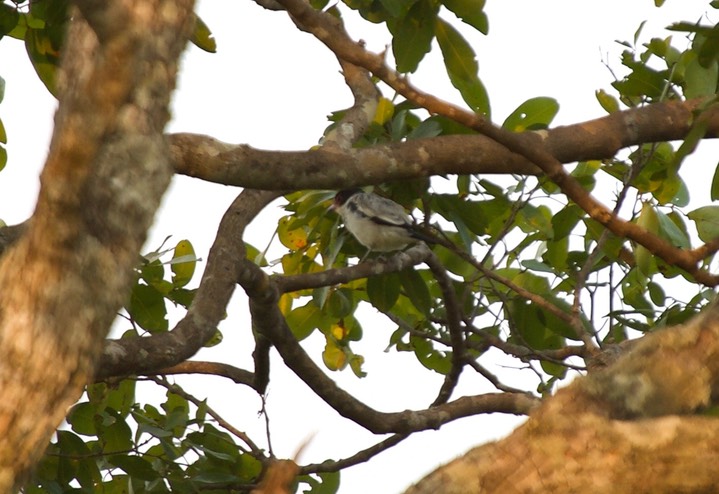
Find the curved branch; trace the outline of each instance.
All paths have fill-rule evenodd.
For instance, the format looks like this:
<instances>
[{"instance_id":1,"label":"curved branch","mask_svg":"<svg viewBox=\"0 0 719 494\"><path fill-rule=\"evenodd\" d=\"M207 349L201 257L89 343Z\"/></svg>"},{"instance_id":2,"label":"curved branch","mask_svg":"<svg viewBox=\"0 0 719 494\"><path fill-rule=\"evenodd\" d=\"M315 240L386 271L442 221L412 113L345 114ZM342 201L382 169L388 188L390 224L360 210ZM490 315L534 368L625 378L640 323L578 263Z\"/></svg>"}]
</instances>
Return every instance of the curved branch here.
<instances>
[{"instance_id":1,"label":"curved branch","mask_svg":"<svg viewBox=\"0 0 719 494\"><path fill-rule=\"evenodd\" d=\"M145 376L154 375L200 374L209 375L213 375L227 378L238 384L254 387L254 373L228 364L218 362L196 361L185 361L178 364L151 372L144 373Z\"/></svg>"},{"instance_id":2,"label":"curved branch","mask_svg":"<svg viewBox=\"0 0 719 494\"><path fill-rule=\"evenodd\" d=\"M172 331L141 338L130 338L107 341L96 374L96 378L153 373L158 369L175 365L194 355L213 335L219 322L225 317L225 312L236 283L242 263L240 250L244 256L244 248L238 244L246 227L266 205L279 196L279 192L244 190L235 200L223 216L217 235L209 254L206 268L194 299L186 315Z\"/></svg>"},{"instance_id":3,"label":"curved branch","mask_svg":"<svg viewBox=\"0 0 719 494\"><path fill-rule=\"evenodd\" d=\"M323 142L323 148L333 147L347 150L362 137L368 128L375 114L381 94L371 80L370 74L364 69L339 59L340 65L342 66L344 78L354 97L354 105L344 112L344 116L327 134Z\"/></svg>"},{"instance_id":4,"label":"curved branch","mask_svg":"<svg viewBox=\"0 0 719 494\"><path fill-rule=\"evenodd\" d=\"M452 351L451 368L447 374L438 394L431 406L436 406L447 402L457 384L466 360L465 356L466 350L464 337L461 326L462 314L451 279L448 275L446 270L434 253L431 253L425 261L436 279L442 293L445 305L446 317L446 325L449 332Z\"/></svg>"},{"instance_id":5,"label":"curved branch","mask_svg":"<svg viewBox=\"0 0 719 494\"><path fill-rule=\"evenodd\" d=\"M374 445L347 458L340 460L328 460L318 464L311 464L305 465L300 468L300 474L318 473L327 472L335 472L351 466L366 462L378 454L396 445L408 437L410 434L395 434Z\"/></svg>"},{"instance_id":6,"label":"curved branch","mask_svg":"<svg viewBox=\"0 0 719 494\"><path fill-rule=\"evenodd\" d=\"M241 447L240 448L243 452L252 454L252 456L260 460L265 460L263 450L254 443L247 434L241 431L235 427L226 420L213 409L207 405L205 401L197 398L191 394L186 392L183 388L176 384L172 384L166 380L155 377L149 377L148 379L165 388L169 391L191 402L198 407L204 406L207 412L212 418L216 420L218 424L242 441L248 446L249 451Z\"/></svg>"},{"instance_id":7,"label":"curved branch","mask_svg":"<svg viewBox=\"0 0 719 494\"><path fill-rule=\"evenodd\" d=\"M243 268L239 278L239 283L250 298L250 309L255 329L267 337L277 349L285 364L319 396L340 414L375 433L406 433L428 429L435 429L448 422L462 417L483 413L503 413L526 414L540 401L528 395L500 393L460 398L452 402L437 406L427 410L390 413L379 412L361 402L338 386L320 370L295 339L277 305L280 293L273 280L254 264L243 260ZM397 258L407 253L400 253Z\"/></svg>"}]
</instances>

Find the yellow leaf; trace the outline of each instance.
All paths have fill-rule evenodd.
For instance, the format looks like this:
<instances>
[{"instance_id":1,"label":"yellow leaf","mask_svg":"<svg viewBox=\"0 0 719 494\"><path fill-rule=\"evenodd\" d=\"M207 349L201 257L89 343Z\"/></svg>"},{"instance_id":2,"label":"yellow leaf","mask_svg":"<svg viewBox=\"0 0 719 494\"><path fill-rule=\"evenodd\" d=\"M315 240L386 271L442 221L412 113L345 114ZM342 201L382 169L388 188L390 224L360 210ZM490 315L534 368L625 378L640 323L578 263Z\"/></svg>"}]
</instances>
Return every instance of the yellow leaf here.
<instances>
[{"instance_id":1,"label":"yellow leaf","mask_svg":"<svg viewBox=\"0 0 719 494\"><path fill-rule=\"evenodd\" d=\"M282 244L286 247L292 250L299 250L303 248L307 245L307 233L302 227L296 228L291 225L294 217L288 216L280 218L278 225L278 236Z\"/></svg>"},{"instance_id":2,"label":"yellow leaf","mask_svg":"<svg viewBox=\"0 0 719 494\"><path fill-rule=\"evenodd\" d=\"M394 111L394 106L390 100L386 98L381 97L378 103L373 122L378 124L383 125L393 117Z\"/></svg>"},{"instance_id":3,"label":"yellow leaf","mask_svg":"<svg viewBox=\"0 0 719 494\"><path fill-rule=\"evenodd\" d=\"M286 317L288 313L289 314L292 309L293 300L293 296L289 294L285 293L279 298L278 306L282 314Z\"/></svg>"},{"instance_id":4,"label":"yellow leaf","mask_svg":"<svg viewBox=\"0 0 719 494\"><path fill-rule=\"evenodd\" d=\"M656 263L653 254L642 245L638 245L635 249L635 257L638 269L645 275L648 276L656 272ZM638 219L637 224L655 235L659 233L659 222L657 214L653 207L649 203L644 203Z\"/></svg>"},{"instance_id":5,"label":"yellow leaf","mask_svg":"<svg viewBox=\"0 0 719 494\"><path fill-rule=\"evenodd\" d=\"M341 341L348 335L348 331L344 324L340 323L331 326L330 333L336 340Z\"/></svg>"},{"instance_id":6,"label":"yellow leaf","mask_svg":"<svg viewBox=\"0 0 719 494\"><path fill-rule=\"evenodd\" d=\"M335 344L331 339L327 339L324 351L322 355L325 366L329 369L335 371L343 369L347 364L347 358L342 348Z\"/></svg>"},{"instance_id":7,"label":"yellow leaf","mask_svg":"<svg viewBox=\"0 0 719 494\"><path fill-rule=\"evenodd\" d=\"M171 267L173 274L173 281L172 283L174 287L183 287L190 281L194 273L197 260L193 246L189 240L180 240L174 249L173 260L171 263Z\"/></svg>"}]
</instances>

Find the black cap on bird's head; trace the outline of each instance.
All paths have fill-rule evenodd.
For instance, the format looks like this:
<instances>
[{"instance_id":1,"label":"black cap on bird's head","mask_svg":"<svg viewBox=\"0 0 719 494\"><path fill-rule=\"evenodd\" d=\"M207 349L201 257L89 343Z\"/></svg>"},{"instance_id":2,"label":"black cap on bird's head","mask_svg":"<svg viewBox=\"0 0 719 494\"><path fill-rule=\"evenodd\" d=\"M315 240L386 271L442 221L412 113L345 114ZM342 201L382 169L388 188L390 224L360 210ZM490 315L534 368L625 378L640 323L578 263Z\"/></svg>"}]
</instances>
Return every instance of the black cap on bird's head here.
<instances>
[{"instance_id":1,"label":"black cap on bird's head","mask_svg":"<svg viewBox=\"0 0 719 494\"><path fill-rule=\"evenodd\" d=\"M338 192L337 193L334 198L334 201L331 207L333 209L343 206L349 198L358 193L362 193L364 191L359 188L351 188L349 189L345 189Z\"/></svg>"}]
</instances>

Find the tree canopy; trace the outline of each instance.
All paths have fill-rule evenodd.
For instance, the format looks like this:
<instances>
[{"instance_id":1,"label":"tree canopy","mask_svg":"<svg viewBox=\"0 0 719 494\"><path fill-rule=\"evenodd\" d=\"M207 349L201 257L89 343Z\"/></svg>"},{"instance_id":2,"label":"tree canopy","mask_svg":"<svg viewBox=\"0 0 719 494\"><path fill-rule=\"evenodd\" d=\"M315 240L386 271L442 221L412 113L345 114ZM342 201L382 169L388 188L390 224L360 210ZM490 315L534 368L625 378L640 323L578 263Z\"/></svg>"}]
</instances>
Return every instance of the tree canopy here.
<instances>
[{"instance_id":1,"label":"tree canopy","mask_svg":"<svg viewBox=\"0 0 719 494\"><path fill-rule=\"evenodd\" d=\"M165 132L180 53L188 40L209 53L216 49L214 38L189 1L67 2L3 2L0 12L0 35L22 39L38 76L60 103L36 209L26 223L0 228L0 412L0 490L21 489L25 492L335 492L342 487L341 470L377 456L414 434L471 416L500 413L531 417L507 439L472 451L409 488L415 492L503 492L561 492L705 492L716 484L717 434L715 399L718 387L719 318L712 300L719 277L715 255L719 245L719 166L705 183L695 183L690 155L719 130L716 96L719 73L719 36L711 17L719 4L708 1L706 19L678 19L660 33L629 32L620 60L605 61L617 79L594 94L606 116L553 127L562 99L536 94L505 117L496 117L479 69L482 59L468 40L467 31L486 34L491 23L483 0L346 1L258 0L257 15L289 16L295 27L313 36L335 56L353 105L333 112L319 145L306 150L257 149L249 143L226 143L210 135ZM252 436L208 401L183 389L175 375L216 375L253 390L264 403L274 366L281 361L319 398L348 421L378 436L374 446L313 464L276 459L268 438ZM225 212L206 260L197 258L191 237L143 253L140 249L172 173L237 189L237 197ZM434 242L360 261L366 251L327 209L336 190L361 186L400 203ZM366 376L364 341L369 331L383 334L382 351L413 356L427 374L443 377L429 404L384 411L337 385L332 373ZM433 46L438 47L448 80L464 104L424 90L411 80ZM345 22L383 24L393 39L388 53L375 53L345 30ZM200 348L222 344L228 330L251 334L252 347L229 349L223 362L193 358ZM248 224L279 197L284 210L271 239L247 236ZM493 392L458 394L459 379L471 372L493 386ZM222 322L240 301L250 314L245 326L229 328ZM147 402L136 390L146 380L163 390L159 404ZM520 385L505 380L504 365L523 369L528 378ZM306 340L321 338L322 351L307 350ZM118 338L106 339L119 310ZM560 392L557 385L576 375L582 376ZM303 403L293 411L301 421Z\"/></svg>"}]
</instances>

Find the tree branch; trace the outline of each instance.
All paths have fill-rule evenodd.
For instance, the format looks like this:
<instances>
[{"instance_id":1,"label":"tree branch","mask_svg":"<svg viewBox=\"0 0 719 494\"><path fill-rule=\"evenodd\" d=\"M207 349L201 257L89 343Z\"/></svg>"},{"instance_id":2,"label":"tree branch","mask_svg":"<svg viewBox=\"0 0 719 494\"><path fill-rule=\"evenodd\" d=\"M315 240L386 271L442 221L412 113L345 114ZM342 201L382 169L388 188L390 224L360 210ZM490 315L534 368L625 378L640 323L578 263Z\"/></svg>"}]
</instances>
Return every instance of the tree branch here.
<instances>
[{"instance_id":1,"label":"tree branch","mask_svg":"<svg viewBox=\"0 0 719 494\"><path fill-rule=\"evenodd\" d=\"M179 173L222 184L269 190L292 188L336 188L445 174L508 174L539 175L542 171L531 162L483 135L454 135L414 140L340 152L323 149L308 151L271 151L255 149L249 146L223 143L207 136L180 133L168 135L175 170ZM568 163L592 159L609 159L623 148L648 143L684 139L692 126L700 100L674 101L621 111L598 119L542 131L544 146L559 162ZM708 124L707 138L719 135L719 111L712 108L705 113ZM288 161L301 170L303 174L292 174L285 165Z\"/></svg>"},{"instance_id":2,"label":"tree branch","mask_svg":"<svg viewBox=\"0 0 719 494\"><path fill-rule=\"evenodd\" d=\"M302 466L300 470L300 474L318 473L327 472L335 472L351 466L366 462L378 454L394 446L407 438L410 434L395 434L378 443L347 458L339 460L328 460L318 464L310 464Z\"/></svg>"},{"instance_id":3,"label":"tree branch","mask_svg":"<svg viewBox=\"0 0 719 494\"><path fill-rule=\"evenodd\" d=\"M250 298L250 309L255 329L271 340L286 365L318 395L341 415L378 434L391 432L398 433L405 433L439 427L447 422L470 415L496 412L522 414L526 413L538 403L537 399L524 394L519 395L502 393L460 398L452 402L437 406L427 410L392 413L379 412L361 402L339 387L319 369L298 343L286 323L277 305L280 293L273 280L252 263L244 260L244 267L238 281ZM408 255L400 252L395 258Z\"/></svg>"},{"instance_id":4,"label":"tree branch","mask_svg":"<svg viewBox=\"0 0 719 494\"><path fill-rule=\"evenodd\" d=\"M194 299L186 315L172 331L141 338L130 338L107 341L96 374L96 378L154 373L159 369L175 365L194 355L213 335L219 322L225 317L225 312L241 269L244 248L238 244L246 227L267 204L277 197L280 193L244 190L235 200L223 216L217 235L209 254L206 268Z\"/></svg>"},{"instance_id":5,"label":"tree branch","mask_svg":"<svg viewBox=\"0 0 719 494\"><path fill-rule=\"evenodd\" d=\"M254 387L254 373L228 364L217 362L195 361L184 361L173 366L164 368L153 372L149 372L143 375L161 375L192 374L198 374L213 375L227 378L238 384Z\"/></svg>"},{"instance_id":6,"label":"tree branch","mask_svg":"<svg viewBox=\"0 0 719 494\"><path fill-rule=\"evenodd\" d=\"M406 98L433 113L443 115L471 128L490 138L539 167L562 191L591 217L620 237L632 239L660 258L687 271L698 281L708 286L719 284L719 276L712 275L700 268L691 253L675 247L665 240L634 223L627 222L619 218L584 189L580 183L563 168L560 162L545 145L546 132L516 134L496 126L482 116L448 103L412 87L407 80L388 67L381 56L367 52L361 45L353 42L344 29L340 20L324 12L316 10L305 0L277 0L284 6L297 24L312 33L339 57L366 68ZM716 118L717 108L710 107L701 118L708 123Z\"/></svg>"},{"instance_id":7,"label":"tree branch","mask_svg":"<svg viewBox=\"0 0 719 494\"><path fill-rule=\"evenodd\" d=\"M462 319L462 311L459 305L451 278L448 275L446 270L434 253L430 254L425 261L436 279L442 293L445 306L446 318L446 325L449 332L452 351L451 367L445 378L438 395L431 406L436 406L447 402L458 382L461 373L466 361L466 348L461 323Z\"/></svg>"}]
</instances>

